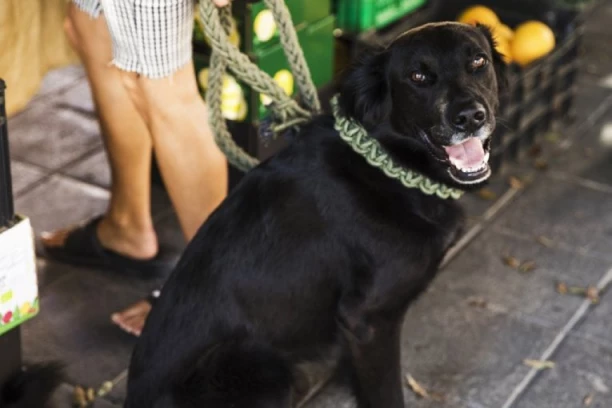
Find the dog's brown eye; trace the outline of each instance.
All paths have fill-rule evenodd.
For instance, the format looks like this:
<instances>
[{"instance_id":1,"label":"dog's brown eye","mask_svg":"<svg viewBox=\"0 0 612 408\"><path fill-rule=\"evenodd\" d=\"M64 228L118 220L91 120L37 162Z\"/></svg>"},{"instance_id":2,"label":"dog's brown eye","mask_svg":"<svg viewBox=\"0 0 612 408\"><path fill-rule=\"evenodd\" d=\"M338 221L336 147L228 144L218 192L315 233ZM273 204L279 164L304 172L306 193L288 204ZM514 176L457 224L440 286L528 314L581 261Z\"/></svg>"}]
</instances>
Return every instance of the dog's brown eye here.
<instances>
[{"instance_id":1,"label":"dog's brown eye","mask_svg":"<svg viewBox=\"0 0 612 408\"><path fill-rule=\"evenodd\" d=\"M483 56L477 56L472 62L472 67L475 69L481 68L485 66L487 63L487 61L485 57Z\"/></svg>"},{"instance_id":2,"label":"dog's brown eye","mask_svg":"<svg viewBox=\"0 0 612 408\"><path fill-rule=\"evenodd\" d=\"M411 74L411 80L416 83L421 83L425 82L427 78L425 74L424 74L420 72L416 71Z\"/></svg>"}]
</instances>

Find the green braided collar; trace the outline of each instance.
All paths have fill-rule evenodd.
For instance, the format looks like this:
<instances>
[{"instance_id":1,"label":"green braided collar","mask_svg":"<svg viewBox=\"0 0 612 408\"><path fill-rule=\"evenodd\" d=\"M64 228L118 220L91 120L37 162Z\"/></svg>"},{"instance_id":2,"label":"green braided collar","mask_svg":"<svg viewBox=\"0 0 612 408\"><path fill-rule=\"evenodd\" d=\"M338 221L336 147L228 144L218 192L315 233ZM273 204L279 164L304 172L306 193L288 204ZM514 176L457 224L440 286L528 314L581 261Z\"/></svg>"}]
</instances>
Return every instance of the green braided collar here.
<instances>
[{"instance_id":1,"label":"green braided collar","mask_svg":"<svg viewBox=\"0 0 612 408\"><path fill-rule=\"evenodd\" d=\"M356 152L366 159L368 163L384 172L388 177L399 180L406 188L417 188L427 195L435 195L443 199L451 198L456 199L460 198L464 192L462 190L450 187L442 183L438 183L423 175L397 164L376 139L370 137L365 129L355 121L342 116L340 113L338 103L338 96L336 95L331 100L331 104L335 120L335 128L339 133L342 139Z\"/></svg>"}]
</instances>

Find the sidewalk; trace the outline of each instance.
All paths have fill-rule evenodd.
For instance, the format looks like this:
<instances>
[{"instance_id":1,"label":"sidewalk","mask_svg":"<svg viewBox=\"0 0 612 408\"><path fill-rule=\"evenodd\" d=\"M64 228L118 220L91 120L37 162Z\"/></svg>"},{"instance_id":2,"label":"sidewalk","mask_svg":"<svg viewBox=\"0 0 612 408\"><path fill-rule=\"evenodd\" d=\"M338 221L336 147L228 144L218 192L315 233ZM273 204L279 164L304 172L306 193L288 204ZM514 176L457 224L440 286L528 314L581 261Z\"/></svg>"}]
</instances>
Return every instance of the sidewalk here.
<instances>
[{"instance_id":1,"label":"sidewalk","mask_svg":"<svg viewBox=\"0 0 612 408\"><path fill-rule=\"evenodd\" d=\"M490 200L471 195L463 199L470 215L470 228L428 292L408 312L404 327L403 370L433 394L419 399L407 385L405 391L407 407L482 408L541 408L612 407L612 293L603 293L597 306L582 297L558 294L557 285L560 281L570 286L604 285L612 279L612 59L609 48L612 43L612 4L608 4L588 25L583 70L580 80L576 123L544 143L542 159L549 167L538 171L529 160L514 165L492 181ZM30 216L37 233L82 221L105 210L110 178L86 79L80 66L50 72L40 93L22 113L8 120L17 211ZM70 380L58 393L58 407L70 407L72 386L76 384L97 387L106 380L116 384L112 393L94 403L97 408L121 407L130 352L136 340L110 324L109 316L157 287L160 282L130 279L117 275L66 266L40 257L41 314L23 326L25 359L39 361L58 358L67 362ZM183 246L178 224L165 193L155 187L152 199L156 226L161 244L178 255ZM309 405L313 408L353 407L351 400L340 390L328 389ZM555 366L537 371L523 363L525 359L553 361ZM532 271L521 272L506 265L515 261L535 263ZM509 187L509 176L532 180L519 189Z\"/></svg>"}]
</instances>

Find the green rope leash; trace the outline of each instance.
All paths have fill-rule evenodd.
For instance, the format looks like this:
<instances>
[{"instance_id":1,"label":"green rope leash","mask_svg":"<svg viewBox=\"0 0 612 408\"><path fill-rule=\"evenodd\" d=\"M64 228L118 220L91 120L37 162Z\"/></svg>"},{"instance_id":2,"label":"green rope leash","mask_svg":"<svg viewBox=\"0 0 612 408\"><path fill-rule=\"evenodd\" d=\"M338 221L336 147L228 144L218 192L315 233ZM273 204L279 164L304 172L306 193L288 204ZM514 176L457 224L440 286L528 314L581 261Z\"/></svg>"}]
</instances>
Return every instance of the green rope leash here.
<instances>
[{"instance_id":1,"label":"green rope leash","mask_svg":"<svg viewBox=\"0 0 612 408\"><path fill-rule=\"evenodd\" d=\"M369 164L383 171L388 177L399 180L406 188L417 188L427 195L435 195L443 199L451 198L456 199L460 198L464 192L458 189L447 186L441 183L436 182L423 175L405 168L395 162L379 143L378 141L368 135L367 131L359 124L355 121L342 116L338 104L337 95L332 98L331 103L332 108L335 119L335 128L339 133L341 138L356 152L366 159Z\"/></svg>"},{"instance_id":2,"label":"green rope leash","mask_svg":"<svg viewBox=\"0 0 612 408\"><path fill-rule=\"evenodd\" d=\"M268 95L274 102L270 107L274 115L275 123L271 131L278 133L307 122L321 110L320 102L293 25L290 14L283 0L263 0L272 13L278 27L282 46L307 109L303 108L292 98L266 73L262 71L244 54L227 39L232 25L231 5L219 9L211 0L199 0L199 10L204 30L210 41L212 49L209 74L209 86L206 96L206 100L209 107L209 119L217 143L232 165L243 171L248 171L260 162L247 153L235 143L227 127L221 108L221 101L223 78L227 69L231 70L237 77L258 92ZM418 188L425 194L437 196L444 199L451 198L458 199L464 192L436 182L424 176L404 168L396 163L375 139L371 138L359 124L340 115L336 96L332 100L333 113L336 119L335 126L341 137L345 141L372 166L379 168L388 176L399 180L407 188Z\"/></svg>"},{"instance_id":3,"label":"green rope leash","mask_svg":"<svg viewBox=\"0 0 612 408\"><path fill-rule=\"evenodd\" d=\"M307 109L303 108L292 98L266 73L262 71L244 54L227 39L232 25L231 5L219 9L211 0L199 0L199 10L204 30L211 43L212 51L210 62L209 83L206 99L209 109L209 120L218 145L232 165L245 172L258 165L258 160L247 153L234 142L228 129L221 108L221 99L223 78L228 68L240 79L256 91L267 95L275 102L270 106L275 120L272 130L275 134L307 122L313 115L321 110L317 90L314 84L288 10L283 0L263 0L272 13L279 29L280 38L284 51L302 98Z\"/></svg>"}]
</instances>

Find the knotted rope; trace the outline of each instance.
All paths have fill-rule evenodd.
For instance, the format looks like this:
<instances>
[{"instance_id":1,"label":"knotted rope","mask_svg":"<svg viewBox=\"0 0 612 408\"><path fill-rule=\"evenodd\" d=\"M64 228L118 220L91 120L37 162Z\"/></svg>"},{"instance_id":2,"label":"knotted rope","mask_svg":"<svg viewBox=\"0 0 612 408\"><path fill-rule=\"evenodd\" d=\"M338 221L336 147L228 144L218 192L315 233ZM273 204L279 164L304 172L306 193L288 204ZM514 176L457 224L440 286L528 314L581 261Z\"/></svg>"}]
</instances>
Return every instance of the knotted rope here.
<instances>
[{"instance_id":1,"label":"knotted rope","mask_svg":"<svg viewBox=\"0 0 612 408\"><path fill-rule=\"evenodd\" d=\"M245 55L229 41L228 36L232 27L231 5L219 9L211 0L199 0L199 10L205 33L209 39L212 49L209 72L209 82L206 98L209 109L209 119L217 144L227 157L230 163L242 171L248 171L259 163L257 159L247 153L235 143L227 127L221 108L223 79L227 69L231 70L239 80L244 82L256 91L269 96L273 102L269 107L272 111L273 126L272 131L276 134L309 121L321 108L316 87L315 87L288 10L283 0L263 0L272 13L279 29L281 43L306 108L302 107L293 99L266 73L262 71ZM389 177L398 180L407 188L416 188L428 195L435 195L443 199L462 197L463 191L434 181L425 176L397 164L383 148L377 140L369 136L366 130L358 122L341 116L336 95L331 101L335 122L335 128L345 142L349 144L354 151L364 157L369 164L380 169Z\"/></svg>"},{"instance_id":2,"label":"knotted rope","mask_svg":"<svg viewBox=\"0 0 612 408\"><path fill-rule=\"evenodd\" d=\"M231 70L239 79L256 91L269 96L273 102L269 107L272 112L273 125L271 130L276 134L306 122L321 109L320 101L302 50L289 12L283 0L264 0L265 5L272 12L278 28L282 45L306 109L301 106L292 98L266 73L262 71L244 54L227 39L232 25L231 5L219 9L211 0L199 0L199 10L205 33L209 39L212 50L210 62L209 83L206 98L209 109L209 120L218 145L233 165L243 171L247 171L258 164L258 160L247 153L234 142L228 129L221 110L223 78L227 69Z\"/></svg>"}]
</instances>

